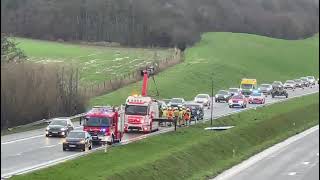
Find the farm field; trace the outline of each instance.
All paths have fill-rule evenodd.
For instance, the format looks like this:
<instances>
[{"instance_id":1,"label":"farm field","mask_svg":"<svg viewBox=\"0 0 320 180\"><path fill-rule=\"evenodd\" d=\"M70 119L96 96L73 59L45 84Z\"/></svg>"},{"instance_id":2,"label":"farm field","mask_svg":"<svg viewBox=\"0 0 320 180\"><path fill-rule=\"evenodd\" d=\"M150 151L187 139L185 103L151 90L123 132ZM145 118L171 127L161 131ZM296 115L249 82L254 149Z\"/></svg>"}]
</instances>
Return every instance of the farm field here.
<instances>
[{"instance_id":1,"label":"farm field","mask_svg":"<svg viewBox=\"0 0 320 180\"><path fill-rule=\"evenodd\" d=\"M117 47L111 47L95 46L71 44L47 41L22 38L14 38L18 44L18 47L24 51L28 57L28 60L37 63L57 63L65 65L71 65L79 68L80 72L80 82L85 84L100 83L106 80L113 79L118 76L124 75L134 71L138 68L143 66L156 60L159 61L164 60L173 53L173 49L153 49Z\"/></svg>"}]
</instances>

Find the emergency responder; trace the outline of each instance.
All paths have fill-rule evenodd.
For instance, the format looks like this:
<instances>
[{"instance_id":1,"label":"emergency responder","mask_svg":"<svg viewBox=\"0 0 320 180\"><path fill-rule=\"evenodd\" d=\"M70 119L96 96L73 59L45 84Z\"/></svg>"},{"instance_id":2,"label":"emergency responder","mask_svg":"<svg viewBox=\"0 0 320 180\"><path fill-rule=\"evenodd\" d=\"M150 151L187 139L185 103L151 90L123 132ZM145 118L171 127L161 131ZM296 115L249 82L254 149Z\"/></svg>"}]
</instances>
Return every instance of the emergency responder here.
<instances>
[{"instance_id":1,"label":"emergency responder","mask_svg":"<svg viewBox=\"0 0 320 180\"><path fill-rule=\"evenodd\" d=\"M175 107L174 110L174 119L176 123L178 123L179 115L179 111L178 107Z\"/></svg>"},{"instance_id":2,"label":"emergency responder","mask_svg":"<svg viewBox=\"0 0 320 180\"><path fill-rule=\"evenodd\" d=\"M174 117L173 111L171 107L169 107L168 110L167 115L167 119L173 121L173 117ZM171 122L167 125L171 126Z\"/></svg>"},{"instance_id":3,"label":"emergency responder","mask_svg":"<svg viewBox=\"0 0 320 180\"><path fill-rule=\"evenodd\" d=\"M167 119L168 112L166 107L163 107L162 110L162 116L161 117L165 119ZM163 125L163 121L161 124ZM165 123L164 123L165 125L167 124Z\"/></svg>"},{"instance_id":4,"label":"emergency responder","mask_svg":"<svg viewBox=\"0 0 320 180\"><path fill-rule=\"evenodd\" d=\"M178 122L179 126L180 128L183 123L183 114L184 110L183 112L183 107L180 107L179 110L179 124Z\"/></svg>"},{"instance_id":5,"label":"emergency responder","mask_svg":"<svg viewBox=\"0 0 320 180\"><path fill-rule=\"evenodd\" d=\"M184 117L186 125L187 126L189 126L191 123L190 119L191 115L191 113L189 108L187 108L186 113L185 111Z\"/></svg>"}]
</instances>

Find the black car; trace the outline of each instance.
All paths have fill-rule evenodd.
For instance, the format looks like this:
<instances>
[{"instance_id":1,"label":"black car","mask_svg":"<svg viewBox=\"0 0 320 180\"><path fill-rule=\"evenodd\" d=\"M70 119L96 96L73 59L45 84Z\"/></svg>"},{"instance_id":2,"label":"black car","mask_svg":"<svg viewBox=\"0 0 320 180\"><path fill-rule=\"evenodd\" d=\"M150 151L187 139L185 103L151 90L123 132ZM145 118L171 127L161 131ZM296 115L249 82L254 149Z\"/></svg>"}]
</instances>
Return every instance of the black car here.
<instances>
[{"instance_id":1,"label":"black car","mask_svg":"<svg viewBox=\"0 0 320 180\"><path fill-rule=\"evenodd\" d=\"M304 89L304 84L302 80L300 79L295 79L294 82L295 82L295 86L298 88L300 88Z\"/></svg>"},{"instance_id":2,"label":"black car","mask_svg":"<svg viewBox=\"0 0 320 180\"><path fill-rule=\"evenodd\" d=\"M53 136L59 136L66 137L70 131L72 131L74 128L74 126L69 118L54 118L49 124L46 129L46 137Z\"/></svg>"},{"instance_id":3,"label":"black car","mask_svg":"<svg viewBox=\"0 0 320 180\"><path fill-rule=\"evenodd\" d=\"M63 141L63 151L74 149L80 149L84 151L87 149L91 150L92 148L92 138L90 134L88 132L80 130L75 130L70 132L65 141L64 143Z\"/></svg>"},{"instance_id":4,"label":"black car","mask_svg":"<svg viewBox=\"0 0 320 180\"><path fill-rule=\"evenodd\" d=\"M191 120L200 120L201 118L201 121L204 117L204 108L202 104L198 103L187 103L185 106L191 110Z\"/></svg>"},{"instance_id":5,"label":"black car","mask_svg":"<svg viewBox=\"0 0 320 180\"><path fill-rule=\"evenodd\" d=\"M228 102L229 100L232 96L230 92L225 90L220 90L215 96L215 102L219 102L223 101Z\"/></svg>"}]
</instances>

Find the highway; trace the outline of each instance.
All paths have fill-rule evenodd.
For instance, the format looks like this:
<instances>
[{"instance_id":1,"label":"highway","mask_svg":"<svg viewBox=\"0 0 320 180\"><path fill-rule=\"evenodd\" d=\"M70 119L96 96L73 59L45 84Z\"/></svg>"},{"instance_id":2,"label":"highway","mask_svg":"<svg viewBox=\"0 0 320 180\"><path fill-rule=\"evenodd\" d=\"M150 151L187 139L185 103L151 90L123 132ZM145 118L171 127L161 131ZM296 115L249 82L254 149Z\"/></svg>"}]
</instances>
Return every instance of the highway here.
<instances>
[{"instance_id":1,"label":"highway","mask_svg":"<svg viewBox=\"0 0 320 180\"><path fill-rule=\"evenodd\" d=\"M1 137L1 177L3 177L26 172L58 163L82 155L89 152L78 152L68 151L66 152L62 151L62 146L63 138L45 137L44 128L41 129L18 133ZM213 103L213 111L214 117L218 117L232 113L237 113L246 109L240 109L234 108L230 109L226 103ZM294 91L289 90L289 98L300 96L312 93L319 92L319 87L317 84L314 88L297 89ZM149 136L138 133L129 133L123 138L124 142L129 142L130 140ZM266 104L273 103L286 98L279 97L272 99L269 95L266 99ZM151 135L165 132L173 129L174 128L163 127L157 132L152 133ZM205 109L205 119L210 119L210 109ZM247 109L258 106L261 106L248 104ZM78 129L82 128L79 123L75 123Z\"/></svg>"},{"instance_id":2,"label":"highway","mask_svg":"<svg viewBox=\"0 0 320 180\"><path fill-rule=\"evenodd\" d=\"M233 168L226 173L217 177L213 180L271 180L315 180L319 179L319 125L315 128L310 128L313 130L308 130L303 133L308 133L300 136L300 137L295 140L293 140L295 137L290 138L282 143L286 143L286 145L280 146L274 146L271 148L250 158L247 162L244 162L237 166L240 168ZM253 165L247 167L244 165L249 163ZM258 161L254 163L250 163L250 161ZM233 174L228 176L228 173ZM261 158L258 156L264 156ZM260 160L254 160L258 158Z\"/></svg>"}]
</instances>

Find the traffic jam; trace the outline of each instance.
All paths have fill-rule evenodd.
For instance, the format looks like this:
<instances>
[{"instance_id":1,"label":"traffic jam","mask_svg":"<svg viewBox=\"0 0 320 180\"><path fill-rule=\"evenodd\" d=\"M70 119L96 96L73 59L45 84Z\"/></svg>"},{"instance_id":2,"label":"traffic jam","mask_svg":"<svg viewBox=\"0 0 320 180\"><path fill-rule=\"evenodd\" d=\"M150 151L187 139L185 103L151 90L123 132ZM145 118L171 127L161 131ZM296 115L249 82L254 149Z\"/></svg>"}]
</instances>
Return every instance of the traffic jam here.
<instances>
[{"instance_id":1,"label":"traffic jam","mask_svg":"<svg viewBox=\"0 0 320 180\"><path fill-rule=\"evenodd\" d=\"M271 84L261 84L258 86L256 79L242 79L238 88L234 87L226 90L220 90L212 97L208 94L200 94L196 95L193 101L186 101L182 98L177 98L157 100L147 95L148 80L151 75L149 70L142 71L143 78L143 82L141 95L134 95L130 96L126 99L125 103L118 107L112 106L95 106L80 119L80 123L83 127L82 130L76 130L72 122L69 118L56 118L51 121L45 131L46 137L56 136L65 138L62 144L63 151L79 149L83 151L91 150L94 145L110 145L121 142L125 133L138 132L147 134L159 130L160 127L169 127L174 125L178 127L188 127L192 121L204 120L204 112L205 108L209 109L213 107L213 98L215 103L224 103L231 108L246 108L248 104L264 104L268 96L273 98L280 97L288 98L288 90L294 91L298 88L302 89L311 88L320 82L318 78L317 80L312 76L303 77L296 79L288 80L283 83L280 81L275 81Z\"/></svg>"}]
</instances>

